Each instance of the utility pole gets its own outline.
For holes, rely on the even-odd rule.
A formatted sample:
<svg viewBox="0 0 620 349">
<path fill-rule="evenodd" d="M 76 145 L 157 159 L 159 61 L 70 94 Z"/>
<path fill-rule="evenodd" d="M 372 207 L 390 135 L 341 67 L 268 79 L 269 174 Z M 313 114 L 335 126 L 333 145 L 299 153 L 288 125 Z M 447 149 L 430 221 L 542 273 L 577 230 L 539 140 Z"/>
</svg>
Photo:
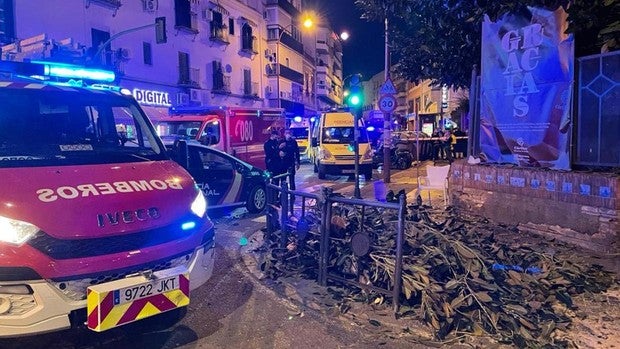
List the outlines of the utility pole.
<svg viewBox="0 0 620 349">
<path fill-rule="evenodd" d="M 391 181 L 390 166 L 391 168 L 391 161 L 390 157 L 391 153 L 391 113 L 387 112 L 384 112 L 384 125 L 383 134 L 384 160 L 383 169 L 384 179 L 384 183 L 390 183 Z M 390 73 L 389 71 L 390 67 L 389 56 L 388 23 L 387 12 L 386 10 L 385 19 L 385 28 L 384 32 L 385 40 L 385 79 L 387 82 L 390 77 Z"/>
</svg>

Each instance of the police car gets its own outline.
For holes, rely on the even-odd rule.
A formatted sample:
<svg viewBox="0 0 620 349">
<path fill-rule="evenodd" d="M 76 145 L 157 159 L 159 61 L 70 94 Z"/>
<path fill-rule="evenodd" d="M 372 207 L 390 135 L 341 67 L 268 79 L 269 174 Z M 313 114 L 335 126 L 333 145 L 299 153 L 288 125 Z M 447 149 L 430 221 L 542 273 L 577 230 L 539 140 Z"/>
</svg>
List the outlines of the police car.
<svg viewBox="0 0 620 349">
<path fill-rule="evenodd" d="M 193 177 L 207 199 L 209 209 L 240 206 L 245 206 L 250 213 L 259 213 L 265 208 L 266 200 L 266 184 L 269 175 L 264 171 L 219 150 L 193 142 L 188 142 L 188 163 L 187 170 Z"/>
</svg>

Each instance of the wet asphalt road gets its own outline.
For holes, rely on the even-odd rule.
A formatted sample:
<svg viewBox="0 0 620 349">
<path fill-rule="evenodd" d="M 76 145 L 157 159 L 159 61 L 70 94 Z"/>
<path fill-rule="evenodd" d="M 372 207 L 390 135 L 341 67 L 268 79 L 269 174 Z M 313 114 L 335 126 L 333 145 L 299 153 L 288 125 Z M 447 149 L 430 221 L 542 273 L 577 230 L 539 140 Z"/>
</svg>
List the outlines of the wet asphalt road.
<svg viewBox="0 0 620 349">
<path fill-rule="evenodd" d="M 240 219 L 223 216 L 215 219 L 217 230 L 216 262 L 214 275 L 206 284 L 191 293 L 191 302 L 183 319 L 171 328 L 144 327 L 139 323 L 110 330 L 101 334 L 82 329 L 76 329 L 30 337 L 0 340 L 0 349 L 43 348 L 47 349 L 66 348 L 151 348 L 155 349 L 174 348 L 336 348 L 411 348 L 411 343 L 377 341 L 376 337 L 370 338 L 362 327 L 350 326 L 345 321 L 311 310 L 305 311 L 302 316 L 291 316 L 291 309 L 296 307 L 259 281 L 248 270 L 241 257 L 240 238 L 249 236 L 264 226 L 264 217 L 245 215 Z M 324 184 L 350 197 L 353 191 L 353 181 L 344 177 L 330 177 L 325 181 L 318 181 L 309 165 L 304 165 L 297 177 L 298 189 L 316 191 Z M 415 169 L 393 174 L 397 182 L 415 181 Z M 373 196 L 372 184 L 362 181 L 362 195 L 366 197 Z"/>
</svg>

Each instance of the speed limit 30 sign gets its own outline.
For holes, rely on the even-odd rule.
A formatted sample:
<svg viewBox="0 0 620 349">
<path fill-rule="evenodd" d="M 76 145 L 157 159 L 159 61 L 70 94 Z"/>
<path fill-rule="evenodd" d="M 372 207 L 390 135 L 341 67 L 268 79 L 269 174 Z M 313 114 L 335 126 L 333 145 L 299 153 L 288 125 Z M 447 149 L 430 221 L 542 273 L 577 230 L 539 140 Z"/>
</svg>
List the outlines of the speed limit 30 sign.
<svg viewBox="0 0 620 349">
<path fill-rule="evenodd" d="M 393 112 L 396 108 L 397 104 L 396 99 L 393 95 L 382 95 L 379 100 L 379 108 L 382 112 L 389 113 Z"/>
</svg>

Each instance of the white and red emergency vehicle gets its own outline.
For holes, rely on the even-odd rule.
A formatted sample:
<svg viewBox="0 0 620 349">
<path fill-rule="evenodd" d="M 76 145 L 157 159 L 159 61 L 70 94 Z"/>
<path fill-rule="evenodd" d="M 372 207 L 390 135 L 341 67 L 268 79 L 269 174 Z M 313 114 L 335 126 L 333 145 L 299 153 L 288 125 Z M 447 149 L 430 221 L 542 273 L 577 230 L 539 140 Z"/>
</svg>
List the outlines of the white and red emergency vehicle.
<svg viewBox="0 0 620 349">
<path fill-rule="evenodd" d="M 198 141 L 203 144 L 218 149 L 234 156 L 258 168 L 265 169 L 265 161 L 264 144 L 269 138 L 272 130 L 282 130 L 285 126 L 285 115 L 283 109 L 275 108 L 212 107 L 175 107 L 170 109 L 170 116 L 161 118 L 156 124 L 157 132 L 165 143 L 172 143 L 178 139 L 190 139 Z"/>
<path fill-rule="evenodd" d="M 154 128 L 129 91 L 104 85 L 88 84 L 79 81 L 57 82 L 63 78 L 114 81 L 114 72 L 40 62 L 27 63 L 0 61 L 0 71 L 4 72 L 0 78 L 0 224 L 0 337 L 12 337 L 54 331 L 85 324 L 94 331 L 102 331 L 161 313 L 173 314 L 190 302 L 189 292 L 206 282 L 213 272 L 214 253 L 214 226 L 206 214 L 206 200 L 189 173 L 168 155 Z"/>
</svg>

